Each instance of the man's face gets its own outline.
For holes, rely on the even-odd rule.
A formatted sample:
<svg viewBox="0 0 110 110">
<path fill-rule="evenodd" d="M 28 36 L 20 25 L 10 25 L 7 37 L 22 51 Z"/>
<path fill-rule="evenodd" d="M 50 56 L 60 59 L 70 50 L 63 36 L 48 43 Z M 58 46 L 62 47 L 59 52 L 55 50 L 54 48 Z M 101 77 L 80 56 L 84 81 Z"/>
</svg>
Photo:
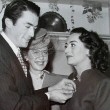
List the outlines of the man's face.
<svg viewBox="0 0 110 110">
<path fill-rule="evenodd" d="M 23 48 L 27 47 L 28 43 L 33 36 L 34 38 L 34 32 L 37 27 L 39 17 L 38 19 L 38 16 L 34 13 L 33 13 L 30 11 L 25 11 L 21 14 L 23 15 L 19 18 L 18 18 L 17 22 L 13 25 L 12 25 L 11 29 L 11 33 L 10 37 L 12 35 L 11 39 L 14 44 L 18 47 L 23 47 Z"/>
</svg>

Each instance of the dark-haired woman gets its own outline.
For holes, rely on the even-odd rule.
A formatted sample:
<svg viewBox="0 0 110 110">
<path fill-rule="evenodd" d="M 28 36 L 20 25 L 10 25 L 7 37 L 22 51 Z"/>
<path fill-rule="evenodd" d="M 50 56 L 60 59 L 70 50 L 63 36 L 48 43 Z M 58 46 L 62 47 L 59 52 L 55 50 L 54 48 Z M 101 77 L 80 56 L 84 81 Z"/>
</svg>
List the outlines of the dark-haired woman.
<svg viewBox="0 0 110 110">
<path fill-rule="evenodd" d="M 92 31 L 88 31 L 85 29 L 81 27 L 80 27 L 72 30 L 70 35 L 65 44 L 65 52 L 67 59 L 68 64 L 69 64 L 75 67 L 76 72 L 72 73 L 69 77 L 71 79 L 76 83 L 76 92 L 74 93 L 72 98 L 65 103 L 66 104 L 61 105 L 61 110 L 110 110 L 110 79 L 105 76 L 104 73 L 108 67 L 108 56 L 109 52 L 108 47 L 104 42 L 98 35 L 97 33 Z"/>
</svg>

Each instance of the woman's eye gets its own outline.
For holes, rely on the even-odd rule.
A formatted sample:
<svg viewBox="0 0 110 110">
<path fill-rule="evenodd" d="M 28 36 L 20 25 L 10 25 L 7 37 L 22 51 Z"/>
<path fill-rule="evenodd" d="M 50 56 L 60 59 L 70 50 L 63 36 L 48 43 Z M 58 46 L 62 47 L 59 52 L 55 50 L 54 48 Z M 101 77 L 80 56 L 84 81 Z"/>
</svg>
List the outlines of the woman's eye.
<svg viewBox="0 0 110 110">
<path fill-rule="evenodd" d="M 34 54 L 38 54 L 40 52 L 38 51 L 33 51 Z"/>
<path fill-rule="evenodd" d="M 48 51 L 45 51 L 42 53 L 47 54 L 48 54 Z"/>
<path fill-rule="evenodd" d="M 39 54 L 41 52 L 36 52 L 38 51 L 34 52 L 35 54 Z"/>
<path fill-rule="evenodd" d="M 74 47 L 75 45 L 76 44 L 71 44 L 71 47 Z"/>
</svg>

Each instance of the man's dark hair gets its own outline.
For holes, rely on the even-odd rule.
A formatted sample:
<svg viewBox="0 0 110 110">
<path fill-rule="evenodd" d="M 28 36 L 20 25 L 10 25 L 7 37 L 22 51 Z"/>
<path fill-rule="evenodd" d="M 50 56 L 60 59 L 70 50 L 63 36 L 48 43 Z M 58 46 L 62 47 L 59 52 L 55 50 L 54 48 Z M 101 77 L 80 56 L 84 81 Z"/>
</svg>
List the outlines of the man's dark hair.
<svg viewBox="0 0 110 110">
<path fill-rule="evenodd" d="M 26 0 L 13 0 L 13 1 L 6 6 L 6 7 L 2 21 L 2 25 L 3 31 L 4 31 L 6 27 L 5 23 L 5 19 L 8 18 L 12 20 L 13 24 L 15 24 L 18 19 L 22 16 L 22 12 L 25 11 L 29 10 L 30 11 L 31 11 L 37 15 L 38 17 L 40 13 L 40 7 L 38 6 L 34 3 L 30 1 Z"/>
</svg>

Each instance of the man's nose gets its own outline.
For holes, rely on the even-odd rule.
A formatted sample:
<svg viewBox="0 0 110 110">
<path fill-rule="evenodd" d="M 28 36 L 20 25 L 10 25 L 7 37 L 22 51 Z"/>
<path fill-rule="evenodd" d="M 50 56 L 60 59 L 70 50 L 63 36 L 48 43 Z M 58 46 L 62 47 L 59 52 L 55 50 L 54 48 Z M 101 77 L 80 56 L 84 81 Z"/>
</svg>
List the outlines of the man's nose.
<svg viewBox="0 0 110 110">
<path fill-rule="evenodd" d="M 32 27 L 31 27 L 29 32 L 31 37 L 35 37 L 34 36 L 35 29 Z"/>
</svg>

